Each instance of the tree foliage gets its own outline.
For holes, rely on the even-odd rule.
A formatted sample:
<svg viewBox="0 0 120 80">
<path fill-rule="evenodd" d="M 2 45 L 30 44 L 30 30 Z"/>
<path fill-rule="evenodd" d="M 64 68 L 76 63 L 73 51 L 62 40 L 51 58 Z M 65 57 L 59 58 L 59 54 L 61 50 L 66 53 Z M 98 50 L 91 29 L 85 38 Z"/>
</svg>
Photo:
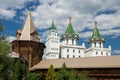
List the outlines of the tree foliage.
<svg viewBox="0 0 120 80">
<path fill-rule="evenodd" d="M 10 79 L 13 80 L 20 80 L 24 77 L 25 77 L 27 70 L 26 72 L 26 67 L 24 63 L 23 65 L 21 58 L 17 59 L 15 59 L 10 63 L 12 63 L 11 66 L 11 70 L 10 68 L 11 72 L 11 76 Z"/>
<path fill-rule="evenodd" d="M 37 75 L 34 73 L 27 73 L 26 80 L 36 80 L 37 79 Z"/>
<path fill-rule="evenodd" d="M 24 74 L 25 72 L 25 65 L 21 63 L 21 59 L 15 59 L 11 58 L 9 54 L 10 54 L 10 46 L 11 46 L 9 42 L 7 41 L 6 41 L 5 37 L 1 34 L 3 29 L 3 27 L 1 19 L 0 20 L 0 80 L 20 80 Z"/>
<path fill-rule="evenodd" d="M 8 57 L 8 55 L 10 52 L 10 46 L 9 42 L 6 41 L 3 37 L 3 35 L 1 35 L 3 28 L 3 27 L 1 19 L 0 20 L 0 80 L 9 80 L 9 78 L 10 74 L 9 76 L 10 70 L 9 69 L 10 59 L 12 58 Z"/>
<path fill-rule="evenodd" d="M 61 68 L 57 73 L 56 71 L 56 80 L 68 80 L 68 73 L 66 68 L 66 64 L 64 63 Z"/>
<path fill-rule="evenodd" d="M 53 65 L 50 65 L 50 66 L 47 72 L 46 76 L 46 80 L 55 80 L 55 73 Z"/>
</svg>

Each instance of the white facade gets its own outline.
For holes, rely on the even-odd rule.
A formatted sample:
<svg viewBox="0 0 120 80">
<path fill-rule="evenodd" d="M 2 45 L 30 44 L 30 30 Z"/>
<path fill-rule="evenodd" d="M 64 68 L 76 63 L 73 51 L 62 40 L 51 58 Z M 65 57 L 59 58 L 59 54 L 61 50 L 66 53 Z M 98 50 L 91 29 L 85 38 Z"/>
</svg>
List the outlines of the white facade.
<svg viewBox="0 0 120 80">
<path fill-rule="evenodd" d="M 61 44 L 60 47 L 60 58 L 73 58 L 84 57 L 84 53 L 85 49 L 86 49 L 84 45 L 80 46 L 76 45 L 67 45 Z"/>
<path fill-rule="evenodd" d="M 91 48 L 91 47 L 87 49 L 86 48 L 84 56 L 86 57 L 90 57 L 101 56 L 111 56 L 111 48 L 95 48 L 97 47 Z"/>
<path fill-rule="evenodd" d="M 87 49 L 84 43 L 82 45 L 78 45 L 79 36 L 78 38 L 77 33 L 76 35 L 73 29 L 73 33 L 71 37 L 71 35 L 69 32 L 69 30 L 67 34 L 67 29 L 66 31 L 62 38 L 62 42 L 60 42 L 60 38 L 57 34 L 56 30 L 52 31 L 50 31 L 50 33 L 47 38 L 46 41 L 46 59 L 52 59 L 67 58 L 73 58 L 88 57 L 104 56 L 111 56 L 111 46 L 107 47 L 109 48 L 104 48 L 104 42 L 105 42 L 104 38 L 100 37 L 99 30 L 98 32 L 97 28 L 95 28 L 92 36 L 90 40 L 89 39 L 89 43 L 90 47 L 88 48 Z M 68 27 L 70 26 L 71 28 L 71 22 L 69 26 L 68 24 Z M 70 28 L 66 28 L 68 29 Z M 68 34 L 69 34 L 70 34 L 69 36 Z"/>
<path fill-rule="evenodd" d="M 60 52 L 59 48 L 60 50 L 59 46 L 60 42 L 58 41 L 60 41 L 60 37 L 57 35 L 56 31 L 50 31 L 50 35 L 49 33 L 47 40 L 46 38 L 46 45 L 45 43 L 46 47 L 46 59 L 58 59 L 59 57 L 59 50 Z"/>
</svg>

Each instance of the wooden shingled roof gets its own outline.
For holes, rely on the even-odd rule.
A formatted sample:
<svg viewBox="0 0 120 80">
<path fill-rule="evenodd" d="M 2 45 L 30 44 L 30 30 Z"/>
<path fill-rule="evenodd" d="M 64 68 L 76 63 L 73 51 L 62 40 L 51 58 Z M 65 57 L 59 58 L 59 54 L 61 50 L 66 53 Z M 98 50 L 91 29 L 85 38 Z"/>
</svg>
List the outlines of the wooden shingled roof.
<svg viewBox="0 0 120 80">
<path fill-rule="evenodd" d="M 120 68 L 120 56 L 101 56 L 103 57 L 99 56 L 101 57 L 91 57 L 77 58 L 62 59 L 49 59 L 40 61 L 39 63 L 31 68 L 31 70 L 35 70 L 48 69 L 51 64 L 53 65 L 55 69 L 57 69 L 61 68 L 63 63 L 65 63 L 68 69 L 69 68 L 74 68 L 72 69 L 79 68 Z"/>
</svg>

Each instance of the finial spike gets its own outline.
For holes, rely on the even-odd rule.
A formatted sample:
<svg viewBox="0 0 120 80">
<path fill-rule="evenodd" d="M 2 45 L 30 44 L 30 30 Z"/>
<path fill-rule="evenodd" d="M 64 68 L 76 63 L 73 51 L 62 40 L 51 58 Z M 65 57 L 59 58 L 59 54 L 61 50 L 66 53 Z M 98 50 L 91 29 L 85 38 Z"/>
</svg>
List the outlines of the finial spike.
<svg viewBox="0 0 120 80">
<path fill-rule="evenodd" d="M 69 17 L 69 23 L 71 23 L 71 21 L 72 17 Z"/>
<path fill-rule="evenodd" d="M 97 27 L 97 21 L 93 22 L 95 23 L 95 27 Z"/>
</svg>

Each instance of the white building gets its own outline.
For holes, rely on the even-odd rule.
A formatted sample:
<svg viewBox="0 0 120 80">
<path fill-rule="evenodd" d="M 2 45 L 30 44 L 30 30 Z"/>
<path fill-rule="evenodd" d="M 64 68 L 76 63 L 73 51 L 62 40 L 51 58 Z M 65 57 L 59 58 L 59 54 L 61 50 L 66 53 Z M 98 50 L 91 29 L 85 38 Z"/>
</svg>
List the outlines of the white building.
<svg viewBox="0 0 120 80">
<path fill-rule="evenodd" d="M 85 55 L 84 53 L 85 57 L 89 57 L 92 56 L 90 57 L 95 56 L 111 56 L 111 46 L 107 47 L 109 48 L 104 48 L 104 44 L 105 40 L 104 37 L 101 36 L 98 29 L 97 28 L 97 23 L 95 20 L 95 25 L 93 33 L 91 37 L 90 37 L 88 42 L 90 46 L 91 47 L 85 50 Z"/>
<path fill-rule="evenodd" d="M 95 25 L 93 33 L 88 42 L 90 46 L 89 48 L 86 48 L 84 43 L 81 44 L 83 45 L 78 45 L 79 36 L 78 35 L 74 30 L 71 22 L 71 17 L 69 17 L 69 22 L 67 28 L 65 32 L 62 36 L 62 38 L 61 36 L 62 42 L 60 42 L 60 38 L 57 34 L 56 28 L 54 24 L 54 22 L 52 22 L 52 24 L 50 28 L 50 32 L 46 40 L 46 59 L 51 59 L 66 58 L 70 58 L 85 57 L 101 56 L 111 56 L 111 46 L 107 47 L 109 48 L 104 48 L 104 44 L 105 40 L 100 34 L 97 28 L 97 22 L 95 22 Z"/>
<path fill-rule="evenodd" d="M 56 28 L 53 21 L 52 20 L 52 24 L 50 28 L 50 31 L 46 40 L 46 45 L 45 43 L 46 47 L 46 59 L 58 59 L 59 57 L 60 50 L 58 49 L 60 49 L 59 46 L 60 42 L 60 38 L 57 33 L 56 30 Z"/>
</svg>

